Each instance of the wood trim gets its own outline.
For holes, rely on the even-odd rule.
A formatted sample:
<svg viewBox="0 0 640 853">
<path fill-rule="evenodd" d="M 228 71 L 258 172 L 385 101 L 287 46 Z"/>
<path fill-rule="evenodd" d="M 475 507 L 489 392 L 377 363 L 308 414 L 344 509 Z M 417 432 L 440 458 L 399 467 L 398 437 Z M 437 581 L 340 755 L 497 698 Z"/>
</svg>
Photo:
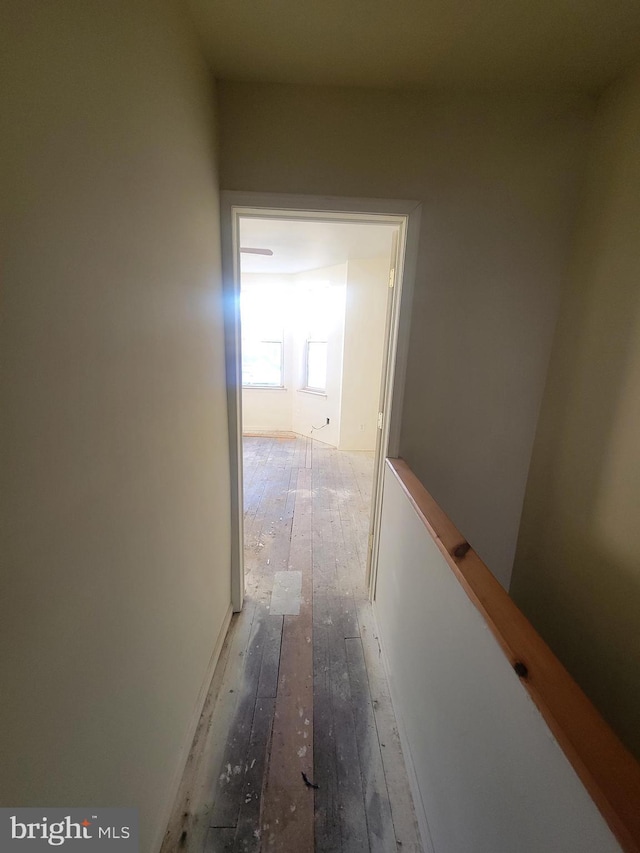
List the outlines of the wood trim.
<svg viewBox="0 0 640 853">
<path fill-rule="evenodd" d="M 244 592 L 244 579 L 242 469 L 242 397 L 237 304 L 239 285 L 239 256 L 237 240 L 237 224 L 240 216 L 291 220 L 309 218 L 329 222 L 354 222 L 373 221 L 401 226 L 404 235 L 396 269 L 395 310 L 397 314 L 389 343 L 393 353 L 386 382 L 385 413 L 380 455 L 376 466 L 374 494 L 381 491 L 381 480 L 384 473 L 384 456 L 398 453 L 408 359 L 409 336 L 421 230 L 422 201 L 412 200 L 327 196 L 245 191 L 222 190 L 220 194 L 221 218 L 223 288 L 228 297 L 225 301 L 225 348 L 227 368 L 228 416 L 231 453 L 232 545 L 231 584 L 234 613 L 241 610 Z M 375 596 L 379 501 L 374 501 L 373 518 L 373 543 L 370 563 L 367 567 L 367 583 L 371 601 Z"/>
<path fill-rule="evenodd" d="M 180 756 L 179 764 L 172 778 L 170 794 L 165 807 L 165 815 L 160 824 L 160 832 L 152 849 L 161 852 L 175 849 L 182 831 L 182 824 L 184 815 L 186 791 L 190 790 L 193 780 L 194 768 L 197 763 L 192 760 L 199 750 L 199 725 L 204 713 L 205 705 L 210 692 L 215 672 L 229 629 L 233 613 L 232 606 L 230 602 L 218 634 L 196 702 Z"/>
<path fill-rule="evenodd" d="M 231 602 L 234 612 L 241 612 L 244 598 L 244 521 L 242 429 L 242 376 L 240 346 L 241 335 L 238 309 L 240 293 L 239 270 L 239 247 L 237 233 L 237 218 L 234 214 L 232 200 L 222 192 L 220 196 L 221 216 L 220 222 L 221 230 L 222 293 L 224 300 L 224 338 L 227 402 L 227 416 L 229 437 L 231 518 L 231 561 L 230 566 Z"/>
<path fill-rule="evenodd" d="M 487 567 L 402 459 L 386 459 L 388 465 L 463 588 L 483 617 L 538 708 L 556 739 L 623 849 L 629 853 L 640 853 L 640 765 L 623 744 Z"/>
</svg>

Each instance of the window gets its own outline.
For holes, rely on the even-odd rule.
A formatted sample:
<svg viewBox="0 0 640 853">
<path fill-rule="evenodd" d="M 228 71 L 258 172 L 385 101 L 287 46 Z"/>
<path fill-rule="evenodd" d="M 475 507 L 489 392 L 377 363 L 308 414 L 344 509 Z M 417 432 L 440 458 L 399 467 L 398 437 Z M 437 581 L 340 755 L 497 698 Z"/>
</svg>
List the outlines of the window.
<svg viewBox="0 0 640 853">
<path fill-rule="evenodd" d="M 278 285 L 265 285 L 243 288 L 241 295 L 242 347 L 242 378 L 243 386 L 254 387 L 284 387 L 284 341 L 283 337 L 285 300 L 284 288 Z"/>
<path fill-rule="evenodd" d="M 282 352 L 283 346 L 282 341 L 252 340 L 243 342 L 242 363 L 243 385 L 248 386 L 268 386 L 283 387 Z"/>
<path fill-rule="evenodd" d="M 327 341 L 313 340 L 306 340 L 306 378 L 305 387 L 310 390 L 325 392 L 326 388 L 327 366 Z"/>
<path fill-rule="evenodd" d="M 307 332 L 304 353 L 304 370 L 303 385 L 304 389 L 318 393 L 325 393 L 327 385 L 327 375 L 328 341 L 329 331 L 335 321 L 335 306 L 331 287 L 327 282 L 321 281 L 308 285 L 301 294 L 301 313 Z"/>
</svg>

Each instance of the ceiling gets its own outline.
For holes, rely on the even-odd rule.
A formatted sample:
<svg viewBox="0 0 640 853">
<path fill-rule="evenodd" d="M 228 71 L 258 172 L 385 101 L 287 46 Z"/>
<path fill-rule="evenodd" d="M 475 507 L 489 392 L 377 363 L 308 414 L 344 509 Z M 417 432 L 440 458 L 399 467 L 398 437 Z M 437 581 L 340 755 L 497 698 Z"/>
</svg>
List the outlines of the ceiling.
<svg viewBox="0 0 640 853">
<path fill-rule="evenodd" d="M 241 273 L 290 274 L 317 269 L 342 263 L 349 260 L 370 258 L 390 253 L 392 231 L 397 230 L 397 226 L 362 223 L 348 223 L 240 218 L 240 242 L 242 247 L 272 249 L 273 257 L 241 253 Z"/>
<path fill-rule="evenodd" d="M 500 90 L 557 88 L 595 91 L 605 86 L 631 63 L 640 59 L 640 0 L 188 0 L 215 74 L 221 79 L 286 83 L 383 87 L 496 89 Z"/>
</svg>

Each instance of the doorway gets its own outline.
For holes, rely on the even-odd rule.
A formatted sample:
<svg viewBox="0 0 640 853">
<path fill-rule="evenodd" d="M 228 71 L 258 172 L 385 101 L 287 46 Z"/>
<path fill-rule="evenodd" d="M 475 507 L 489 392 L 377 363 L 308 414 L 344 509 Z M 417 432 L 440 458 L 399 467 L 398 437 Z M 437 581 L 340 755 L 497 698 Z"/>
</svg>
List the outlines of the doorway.
<svg viewBox="0 0 640 853">
<path fill-rule="evenodd" d="M 398 455 L 400 415 L 420 214 L 420 206 L 414 202 L 299 197 L 223 192 L 223 270 L 227 298 L 226 327 L 227 379 L 232 459 L 232 499 L 237 510 L 232 523 L 232 604 L 235 612 L 241 610 L 244 593 L 243 458 L 243 430 L 256 434 L 302 436 L 336 448 L 374 446 L 372 452 L 372 483 L 365 580 L 371 599 L 375 597 L 377 539 L 384 458 Z M 362 363 L 371 352 L 369 333 L 376 326 L 380 345 L 373 370 L 366 370 L 367 382 L 362 382 Z M 363 266 L 369 274 L 369 289 L 363 282 Z M 280 304 L 289 320 L 281 323 L 283 312 L 273 308 Z M 242 310 L 249 318 L 241 323 Z M 360 309 L 349 311 L 352 302 Z"/>
<path fill-rule="evenodd" d="M 223 236 L 227 298 L 227 357 L 231 441 L 238 465 L 232 465 L 237 504 L 234 615 L 212 709 L 210 774 L 212 799 L 203 810 L 207 831 L 206 850 L 360 850 L 421 849 L 408 779 L 375 626 L 371 598 L 375 588 L 375 540 L 377 499 L 370 500 L 365 482 L 377 484 L 386 454 L 393 453 L 402 375 L 402 346 L 408 322 L 407 278 L 396 271 L 407 267 L 410 214 L 387 203 L 380 209 L 329 200 L 237 199 L 226 199 Z M 370 226 L 378 229 L 369 251 L 361 241 L 353 254 L 327 255 L 325 249 L 291 267 L 293 249 L 309 253 L 309 234 L 328 225 L 354 228 L 346 242 Z M 378 359 L 366 408 L 354 407 L 368 363 Z M 382 341 L 375 357 L 365 344 L 374 318 Z M 290 236 L 296 225 L 298 238 L 288 257 L 277 241 L 280 230 Z M 378 287 L 379 306 L 368 304 L 374 286 Z M 348 384 L 350 370 L 360 387 Z"/>
</svg>

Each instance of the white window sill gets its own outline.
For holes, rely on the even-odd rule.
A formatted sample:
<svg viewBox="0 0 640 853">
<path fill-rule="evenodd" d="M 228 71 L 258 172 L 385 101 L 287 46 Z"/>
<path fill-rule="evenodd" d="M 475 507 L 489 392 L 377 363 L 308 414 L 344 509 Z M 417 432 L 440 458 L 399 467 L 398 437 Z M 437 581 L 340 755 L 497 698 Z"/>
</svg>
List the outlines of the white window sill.
<svg viewBox="0 0 640 853">
<path fill-rule="evenodd" d="M 262 385 L 243 385 L 242 388 L 244 390 L 266 390 L 285 391 L 288 389 L 284 386 Z"/>
<path fill-rule="evenodd" d="M 324 391 L 315 390 L 307 388 L 298 389 L 298 393 L 302 393 L 320 397 L 326 398 L 327 396 L 326 392 Z"/>
</svg>

